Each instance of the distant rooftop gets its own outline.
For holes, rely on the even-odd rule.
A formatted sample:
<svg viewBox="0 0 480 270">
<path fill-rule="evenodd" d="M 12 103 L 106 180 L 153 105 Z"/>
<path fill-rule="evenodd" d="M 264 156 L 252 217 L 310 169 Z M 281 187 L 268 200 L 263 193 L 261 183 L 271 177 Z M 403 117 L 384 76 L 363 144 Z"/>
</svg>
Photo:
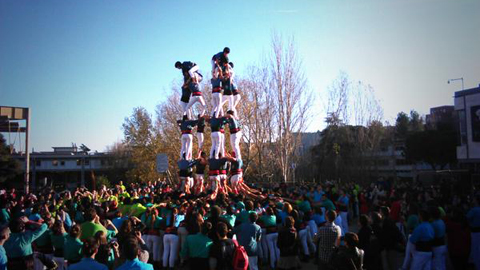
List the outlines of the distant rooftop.
<svg viewBox="0 0 480 270">
<path fill-rule="evenodd" d="M 478 87 L 464 90 L 455 92 L 455 98 L 469 95 L 476 94 L 480 93 L 480 84 Z"/>
</svg>

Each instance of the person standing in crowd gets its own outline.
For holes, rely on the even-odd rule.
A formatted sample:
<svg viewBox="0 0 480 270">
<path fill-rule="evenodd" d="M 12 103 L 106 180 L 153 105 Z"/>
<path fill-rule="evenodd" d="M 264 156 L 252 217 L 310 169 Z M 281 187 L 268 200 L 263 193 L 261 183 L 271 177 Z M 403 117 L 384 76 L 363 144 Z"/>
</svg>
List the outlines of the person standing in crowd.
<svg viewBox="0 0 480 270">
<path fill-rule="evenodd" d="M 461 209 L 457 207 L 453 209 L 453 210 L 446 222 L 446 228 L 447 238 L 448 252 L 450 260 L 454 270 L 460 270 L 467 269 L 468 265 L 468 261 L 470 253 L 471 247 L 471 235 L 469 226 L 466 217 Z"/>
<path fill-rule="evenodd" d="M 339 197 L 337 201 L 337 204 L 340 211 L 341 220 L 342 220 L 341 224 L 337 224 L 342 227 L 342 232 L 345 233 L 349 232 L 348 219 L 348 215 L 349 199 L 348 195 L 344 192 L 346 191 L 342 189 L 339 192 Z"/>
<path fill-rule="evenodd" d="M 430 215 L 428 211 L 423 209 L 419 211 L 420 222 L 421 221 L 420 225 L 416 227 L 411 236 L 409 241 L 411 241 L 415 246 L 415 251 L 413 251 L 412 263 L 411 264 L 411 269 L 415 269 L 422 270 L 431 268 L 432 260 L 432 242 L 435 236 L 434 230 L 432 226 L 429 221 Z"/>
<path fill-rule="evenodd" d="M 194 234 L 188 235 L 180 253 L 181 257 L 188 260 L 189 270 L 209 270 L 209 256 L 211 247 L 213 243 L 211 239 L 208 236 L 209 231 L 212 229 L 212 224 L 209 222 L 204 222 L 201 226 L 201 232 Z"/>
<path fill-rule="evenodd" d="M 65 268 L 65 266 L 64 251 L 66 238 L 68 234 L 66 232 L 64 228 L 63 223 L 61 220 L 56 220 L 52 228 L 51 241 L 54 248 L 54 255 L 53 259 L 57 264 L 60 270 Z"/>
<path fill-rule="evenodd" d="M 285 218 L 285 226 L 280 231 L 278 235 L 277 246 L 280 251 L 280 257 L 277 263 L 277 269 L 282 269 L 286 270 L 297 269 L 300 267 L 300 262 L 298 256 L 299 244 L 299 239 L 298 234 L 294 226 L 295 222 L 294 218 L 290 216 Z"/>
<path fill-rule="evenodd" d="M 6 270 L 7 268 L 8 259 L 7 256 L 6 251 L 4 247 L 5 242 L 9 239 L 10 235 L 10 230 L 7 226 L 3 226 L 5 227 L 0 228 L 0 270 Z"/>
<path fill-rule="evenodd" d="M 468 221 L 470 226 L 471 236 L 471 256 L 475 265 L 476 269 L 480 269 L 480 198 L 475 196 L 473 203 L 474 207 L 468 211 L 467 216 Z"/>
<path fill-rule="evenodd" d="M 336 254 L 333 256 L 331 265 L 333 265 L 334 269 L 343 270 L 354 270 L 363 269 L 364 250 L 358 248 L 359 241 L 358 236 L 354 233 L 349 232 L 345 234 L 344 243 L 345 241 L 345 246 L 341 246 Z"/>
<path fill-rule="evenodd" d="M 71 265 L 68 268 L 68 270 L 108 270 L 107 266 L 96 261 L 95 258 L 99 248 L 99 243 L 93 238 L 87 238 L 84 242 L 82 249 L 82 253 L 84 257 L 81 260 L 81 261 Z"/>
<path fill-rule="evenodd" d="M 10 238 L 5 242 L 4 247 L 5 248 L 8 260 L 8 269 L 17 269 L 32 270 L 34 266 L 34 262 L 32 246 L 32 242 L 42 235 L 47 229 L 47 225 L 34 222 L 30 220 L 25 216 L 13 219 L 10 223 L 9 226 L 11 233 Z M 26 231 L 26 226 L 30 225 L 38 227 L 35 231 Z"/>
<path fill-rule="evenodd" d="M 137 239 L 133 238 L 129 238 L 129 239 L 125 241 L 124 245 L 122 248 L 122 256 L 127 260 L 119 267 L 115 270 L 128 270 L 132 269 L 139 270 L 154 270 L 153 266 L 144 262 L 140 261 L 138 258 L 141 252 L 141 250 Z"/>
<path fill-rule="evenodd" d="M 337 216 L 335 212 L 330 210 L 326 215 L 327 222 L 326 222 L 325 226 L 319 228 L 318 233 L 317 253 L 318 259 L 319 270 L 328 269 L 328 264 L 331 262 L 332 256 L 335 250 L 340 244 L 341 229 L 333 223 Z"/>
<path fill-rule="evenodd" d="M 432 270 L 446 270 L 446 263 L 447 249 L 445 243 L 446 226 L 444 222 L 441 218 L 441 213 L 439 207 L 433 207 L 431 210 L 433 220 L 431 224 L 434 230 L 434 239 L 432 245 L 433 260 L 432 265 Z"/>
<path fill-rule="evenodd" d="M 98 231 L 103 231 L 106 235 L 107 233 L 107 229 L 100 223 L 99 219 L 100 219 L 96 212 L 95 208 L 91 208 L 86 211 L 85 216 L 84 214 L 85 221 L 81 226 L 81 235 L 80 239 L 83 241 L 91 237 L 93 238 Z"/>
<path fill-rule="evenodd" d="M 233 229 L 233 234 L 237 235 L 239 245 L 244 246 L 248 256 L 249 270 L 258 270 L 258 261 L 259 247 L 259 243 L 261 239 L 261 227 L 256 224 L 258 217 L 257 213 L 254 212 L 249 214 L 249 221 L 241 224 Z"/>
<path fill-rule="evenodd" d="M 82 259 L 82 251 L 83 243 L 79 238 L 81 234 L 81 229 L 80 225 L 76 224 L 75 223 L 70 230 L 69 234 L 66 238 L 65 242 L 64 255 L 65 260 L 67 260 L 69 266 L 70 265 L 71 265 L 78 262 Z"/>
<path fill-rule="evenodd" d="M 404 239 L 402 234 L 399 230 L 395 223 L 390 217 L 390 209 L 383 205 L 380 209 L 382 217 L 382 223 L 380 231 L 380 241 L 382 248 L 382 264 L 384 270 L 394 270 L 396 265 L 396 259 L 398 256 L 398 250 L 400 246 L 403 250 L 404 245 L 405 247 Z"/>
<path fill-rule="evenodd" d="M 228 229 L 227 224 L 223 222 L 219 222 L 216 226 L 216 237 L 210 250 L 209 259 L 209 265 L 211 270 L 229 270 L 233 268 L 233 260 L 235 249 L 235 242 L 227 237 Z"/>
</svg>

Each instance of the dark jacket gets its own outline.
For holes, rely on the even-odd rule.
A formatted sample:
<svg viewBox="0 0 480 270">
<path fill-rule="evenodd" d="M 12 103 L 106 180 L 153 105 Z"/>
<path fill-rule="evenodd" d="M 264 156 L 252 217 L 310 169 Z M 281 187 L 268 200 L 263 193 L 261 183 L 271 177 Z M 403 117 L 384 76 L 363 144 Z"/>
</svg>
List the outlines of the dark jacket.
<svg viewBox="0 0 480 270">
<path fill-rule="evenodd" d="M 294 228 L 288 229 L 290 228 L 284 228 L 284 229 L 280 231 L 278 236 L 277 247 L 279 248 L 281 257 L 296 256 L 298 253 L 298 235 L 296 229 Z"/>
</svg>

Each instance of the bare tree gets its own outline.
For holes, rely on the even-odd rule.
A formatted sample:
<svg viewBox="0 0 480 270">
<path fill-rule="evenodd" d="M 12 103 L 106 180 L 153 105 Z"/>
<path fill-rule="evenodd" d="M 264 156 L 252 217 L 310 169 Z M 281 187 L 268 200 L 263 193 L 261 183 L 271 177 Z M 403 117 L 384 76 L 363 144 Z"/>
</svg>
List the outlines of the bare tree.
<svg viewBox="0 0 480 270">
<path fill-rule="evenodd" d="M 327 107 L 326 110 L 327 114 L 326 119 L 327 124 L 330 125 L 348 124 L 349 120 L 349 116 L 348 105 L 351 89 L 350 88 L 351 83 L 348 76 L 345 72 L 340 72 L 337 78 L 333 83 L 328 89 Z"/>
<path fill-rule="evenodd" d="M 271 116 L 276 128 L 273 132 L 276 145 L 276 160 L 281 172 L 282 180 L 286 182 L 290 177 L 294 164 L 294 152 L 301 139 L 301 136 L 294 136 L 294 132 L 298 134 L 306 130 L 313 96 L 310 90 L 307 88 L 305 75 L 302 70 L 302 62 L 297 53 L 293 37 L 285 43 L 282 37 L 277 34 L 273 34 L 272 41 L 272 53 L 269 62 L 268 70 L 269 72 L 269 83 L 270 89 L 269 93 L 273 98 L 274 112 Z"/>
</svg>

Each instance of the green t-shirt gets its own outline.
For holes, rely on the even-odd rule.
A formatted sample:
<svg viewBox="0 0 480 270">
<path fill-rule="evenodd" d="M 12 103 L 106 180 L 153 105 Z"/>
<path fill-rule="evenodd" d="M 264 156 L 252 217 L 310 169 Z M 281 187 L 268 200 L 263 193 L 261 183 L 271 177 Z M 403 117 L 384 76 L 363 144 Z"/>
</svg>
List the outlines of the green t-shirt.
<svg viewBox="0 0 480 270">
<path fill-rule="evenodd" d="M 0 223 L 6 224 L 10 222 L 10 216 L 8 212 L 5 208 L 2 208 L 0 212 Z"/>
<path fill-rule="evenodd" d="M 195 234 L 187 236 L 187 237 L 180 253 L 181 258 L 208 258 L 210 249 L 213 243 L 211 239 L 207 236 L 200 233 Z"/>
<path fill-rule="evenodd" d="M 107 235 L 107 230 L 103 225 L 87 221 L 88 222 L 84 222 L 81 226 L 81 235 L 80 239 L 83 241 L 90 237 L 94 237 L 97 232 L 100 231 L 104 231 L 105 235 Z"/>
<path fill-rule="evenodd" d="M 52 244 L 51 239 L 51 235 L 52 233 L 50 229 L 47 229 L 43 234 L 34 241 L 37 246 L 40 247 L 46 247 L 51 245 Z"/>
<path fill-rule="evenodd" d="M 64 249 L 66 237 L 68 234 L 66 233 L 61 234 L 63 235 L 59 235 L 51 234 L 51 240 L 52 244 L 55 249 Z"/>
<path fill-rule="evenodd" d="M 46 224 L 42 224 L 37 230 L 33 231 L 26 231 L 22 233 L 11 233 L 10 238 L 5 242 L 4 246 L 8 258 L 16 258 L 28 256 L 33 254 L 32 246 L 32 242 L 42 235 L 48 228 Z"/>
<path fill-rule="evenodd" d="M 147 208 L 141 204 L 139 203 L 135 203 L 137 204 L 132 205 L 130 209 L 130 213 L 131 212 L 133 216 L 139 217 L 145 212 Z"/>
<path fill-rule="evenodd" d="M 238 214 L 236 218 L 237 218 L 237 219 L 240 223 L 244 223 L 249 221 L 249 217 L 250 213 L 254 213 L 256 212 L 252 210 L 246 211 L 248 210 L 244 210 L 242 211 Z"/>
<path fill-rule="evenodd" d="M 72 261 L 80 261 L 82 258 L 82 251 L 83 243 L 79 239 L 71 237 L 72 236 L 66 236 L 64 252 L 64 256 L 65 260 Z"/>
</svg>

